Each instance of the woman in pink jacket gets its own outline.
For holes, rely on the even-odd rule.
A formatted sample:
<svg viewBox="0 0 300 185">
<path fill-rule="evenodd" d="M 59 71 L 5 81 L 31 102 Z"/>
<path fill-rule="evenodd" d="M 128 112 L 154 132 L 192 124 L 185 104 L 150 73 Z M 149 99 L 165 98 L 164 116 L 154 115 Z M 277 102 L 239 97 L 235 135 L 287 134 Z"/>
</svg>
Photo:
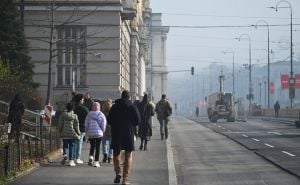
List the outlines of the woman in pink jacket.
<svg viewBox="0 0 300 185">
<path fill-rule="evenodd" d="M 105 131 L 106 125 L 106 118 L 104 114 L 100 111 L 100 105 L 98 102 L 94 102 L 92 106 L 92 111 L 90 111 L 85 120 L 85 128 L 86 134 L 89 139 L 90 142 L 89 163 L 88 163 L 91 167 L 92 165 L 95 167 L 100 167 L 99 159 L 100 151 L 101 140 Z M 93 164 L 93 162 L 95 156 L 95 160 Z"/>
</svg>

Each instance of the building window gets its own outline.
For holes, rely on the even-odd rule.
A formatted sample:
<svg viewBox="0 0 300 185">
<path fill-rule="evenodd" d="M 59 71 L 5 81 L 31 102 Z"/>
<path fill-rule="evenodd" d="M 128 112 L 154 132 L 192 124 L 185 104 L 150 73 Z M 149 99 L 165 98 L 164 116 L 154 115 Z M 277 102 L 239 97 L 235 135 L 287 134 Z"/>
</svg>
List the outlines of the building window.
<svg viewBox="0 0 300 185">
<path fill-rule="evenodd" d="M 57 48 L 58 52 L 57 69 L 57 87 L 71 87 L 75 82 L 75 87 L 86 87 L 86 27 L 82 26 L 58 26 L 57 29 L 58 37 Z"/>
</svg>

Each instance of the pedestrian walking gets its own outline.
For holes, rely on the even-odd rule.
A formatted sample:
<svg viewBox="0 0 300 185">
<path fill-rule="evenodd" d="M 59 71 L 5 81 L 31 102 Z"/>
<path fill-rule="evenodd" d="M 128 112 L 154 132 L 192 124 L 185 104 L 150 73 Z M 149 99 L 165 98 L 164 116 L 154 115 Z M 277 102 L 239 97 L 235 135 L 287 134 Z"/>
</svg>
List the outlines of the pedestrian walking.
<svg viewBox="0 0 300 185">
<path fill-rule="evenodd" d="M 106 118 L 102 112 L 100 111 L 101 107 L 99 103 L 98 102 L 94 102 L 92 106 L 92 111 L 89 112 L 85 120 L 85 130 L 90 142 L 89 161 L 88 165 L 96 167 L 100 167 L 99 159 L 100 155 L 100 150 L 101 140 L 105 131 L 106 123 Z"/>
<path fill-rule="evenodd" d="M 160 126 L 161 140 L 169 138 L 168 137 L 168 127 L 169 117 L 170 117 L 172 113 L 172 109 L 170 104 L 166 98 L 166 96 L 167 95 L 163 94 L 161 100 L 156 104 L 155 111 L 157 114 L 157 118 L 160 124 Z"/>
<path fill-rule="evenodd" d="M 22 115 L 23 115 L 25 111 L 25 107 L 22 99 L 20 95 L 18 94 L 16 94 L 14 98 L 10 103 L 9 105 L 8 120 L 12 125 L 11 132 L 9 136 L 10 139 L 15 139 L 15 142 L 19 143 L 20 136 L 20 132 L 22 127 Z"/>
<path fill-rule="evenodd" d="M 74 161 L 78 164 L 83 164 L 83 161 L 80 159 L 81 157 L 82 146 L 85 135 L 85 121 L 86 117 L 89 112 L 89 110 L 84 106 L 83 105 L 84 101 L 84 97 L 83 94 L 77 94 L 74 98 L 74 100 L 73 100 L 75 104 L 74 113 L 78 116 L 80 133 L 80 137 L 79 142 L 76 143 L 75 150 L 75 157 L 76 161 Z"/>
<path fill-rule="evenodd" d="M 120 155 L 121 150 L 125 150 L 125 159 L 123 169 L 123 178 L 122 183 L 123 185 L 130 184 L 128 180 L 132 162 L 132 153 L 135 149 L 134 145 L 134 141 L 135 127 L 140 124 L 141 121 L 139 113 L 136 107 L 131 102 L 129 99 L 129 92 L 126 90 L 124 90 L 121 95 L 121 99 L 116 100 L 109 113 L 108 118 L 108 123 L 111 124 L 112 138 L 112 144 L 111 148 L 113 149 L 113 158 L 114 170 L 116 175 L 113 183 L 120 183 L 121 179 Z"/>
<path fill-rule="evenodd" d="M 139 149 L 142 150 L 142 149 L 147 150 L 147 144 L 150 139 L 150 138 L 152 135 L 152 130 L 151 119 L 152 117 L 155 113 L 155 108 L 152 103 L 150 103 L 149 99 L 147 94 L 145 94 L 142 101 L 137 106 L 140 114 L 141 120 L 141 121 L 138 127 L 138 135 L 140 138 L 141 139 L 141 143 Z"/>
<path fill-rule="evenodd" d="M 92 110 L 92 106 L 94 102 L 91 97 L 90 93 L 88 92 L 85 93 L 85 97 L 84 104 L 83 105 L 88 108 L 89 112 L 90 111 Z"/>
<path fill-rule="evenodd" d="M 103 158 L 102 162 L 104 163 L 109 162 L 107 163 L 112 163 L 113 154 L 113 150 L 111 148 L 111 127 L 109 123 L 108 123 L 105 130 L 102 141 L 102 148 Z M 102 106 L 102 111 L 106 118 L 107 118 L 110 110 L 112 106 L 112 100 L 110 99 L 106 99 L 108 100 L 105 100 Z"/>
<path fill-rule="evenodd" d="M 58 125 L 59 133 L 61 137 L 63 140 L 63 159 L 61 163 L 63 165 L 65 164 L 68 158 L 69 158 L 69 166 L 76 166 L 75 161 L 74 163 L 75 155 L 75 145 L 78 141 L 79 143 L 80 136 L 79 123 L 77 115 L 73 112 L 74 105 L 71 102 L 66 105 L 66 109 L 61 115 L 59 118 Z M 68 150 L 68 154 L 67 156 L 67 152 Z"/>
<path fill-rule="evenodd" d="M 279 115 L 280 105 L 278 101 L 276 101 L 276 103 L 274 105 L 275 117 L 279 117 Z"/>
<path fill-rule="evenodd" d="M 195 113 L 196 117 L 199 117 L 199 106 L 196 106 L 196 110 Z"/>
</svg>

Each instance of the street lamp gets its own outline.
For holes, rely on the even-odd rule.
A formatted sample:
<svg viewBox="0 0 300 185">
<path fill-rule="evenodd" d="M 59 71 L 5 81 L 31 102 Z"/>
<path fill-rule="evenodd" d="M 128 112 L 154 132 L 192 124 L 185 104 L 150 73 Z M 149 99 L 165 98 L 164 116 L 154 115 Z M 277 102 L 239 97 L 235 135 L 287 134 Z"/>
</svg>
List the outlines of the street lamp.
<svg viewBox="0 0 300 185">
<path fill-rule="evenodd" d="M 295 81 L 293 77 L 293 35 L 292 24 L 293 26 L 292 19 L 292 6 L 290 2 L 285 0 L 280 0 L 276 5 L 276 7 L 268 7 L 276 10 L 276 12 L 281 8 L 290 8 L 290 69 L 290 77 L 289 82 L 290 90 L 289 88 L 290 94 L 290 99 L 291 103 L 290 107 L 292 108 L 293 104 L 294 92 L 294 83 Z M 278 7 L 279 3 L 280 5 L 281 3 L 285 3 L 289 5 L 288 7 Z M 293 88 L 293 89 L 291 88 L 292 86 Z M 293 93 L 290 92 L 293 91 Z"/>
<path fill-rule="evenodd" d="M 252 73 L 251 58 L 251 39 L 249 35 L 247 34 L 241 34 L 239 38 L 235 38 L 239 41 L 242 41 L 240 40 L 244 38 L 248 39 L 249 43 L 249 91 L 248 95 L 249 105 L 249 112 L 251 109 L 251 101 L 253 97 L 252 92 L 253 91 L 252 86 L 252 79 L 251 75 Z"/>
<path fill-rule="evenodd" d="M 269 24 L 264 20 L 258 20 L 255 26 L 256 30 L 257 28 L 259 23 L 264 23 L 267 27 L 267 53 L 268 57 L 267 55 L 268 60 L 267 67 L 267 76 L 268 80 L 267 78 L 268 92 L 267 100 L 268 104 L 268 109 L 270 106 L 270 51 L 269 47 L 270 49 L 269 45 L 270 46 L 269 42 L 270 44 L 269 35 Z"/>
<path fill-rule="evenodd" d="M 263 83 L 259 82 L 259 97 L 260 107 L 261 105 L 261 88 L 262 84 Z"/>
<path fill-rule="evenodd" d="M 233 71 L 233 75 L 232 73 L 233 79 L 233 84 L 232 89 L 233 87 L 232 92 L 234 96 L 235 94 L 235 70 L 234 55 L 234 51 L 233 50 L 229 51 L 225 50 L 227 51 L 221 51 L 225 54 L 230 53 L 232 53 L 233 61 L 232 65 L 233 69 L 232 68 Z"/>
<path fill-rule="evenodd" d="M 265 107 L 266 107 L 266 95 L 267 89 L 266 85 L 267 83 L 265 79 L 264 83 L 265 89 L 265 94 L 264 92 L 265 96 L 264 94 Z"/>
</svg>

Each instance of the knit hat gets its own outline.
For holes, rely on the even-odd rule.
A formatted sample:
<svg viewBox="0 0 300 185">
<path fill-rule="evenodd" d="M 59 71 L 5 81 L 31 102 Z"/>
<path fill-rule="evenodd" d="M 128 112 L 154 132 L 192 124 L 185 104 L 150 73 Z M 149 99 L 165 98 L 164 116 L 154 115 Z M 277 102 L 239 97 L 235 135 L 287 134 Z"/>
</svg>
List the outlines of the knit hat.
<svg viewBox="0 0 300 185">
<path fill-rule="evenodd" d="M 94 102 L 92 106 L 92 110 L 95 111 L 100 111 L 101 110 L 101 106 L 98 102 Z"/>
</svg>

